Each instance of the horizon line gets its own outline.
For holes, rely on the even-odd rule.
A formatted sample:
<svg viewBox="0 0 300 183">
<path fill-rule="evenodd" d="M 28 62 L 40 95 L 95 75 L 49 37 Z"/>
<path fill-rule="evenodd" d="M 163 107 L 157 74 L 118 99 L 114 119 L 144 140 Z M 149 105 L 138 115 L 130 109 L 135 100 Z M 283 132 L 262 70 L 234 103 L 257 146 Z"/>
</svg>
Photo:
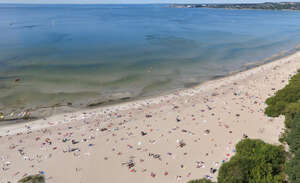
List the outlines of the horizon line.
<svg viewBox="0 0 300 183">
<path fill-rule="evenodd" d="M 287 2 L 291 3 L 292 2 L 296 3 L 300 3 L 299 1 L 285 1 L 279 2 L 265 1 L 267 2 L 262 2 L 254 3 L 256 2 L 248 3 L 250 2 L 240 3 L 234 3 L 230 2 L 222 3 L 177 3 L 179 2 L 171 3 L 163 3 L 165 2 L 158 3 L 160 2 L 154 3 L 116 3 L 89 3 L 79 2 L 73 3 L 75 2 L 70 3 L 66 2 L 56 3 L 47 2 L 43 3 L 32 3 L 34 2 L 20 3 L 16 2 L 14 3 L 0 2 L 0 4 L 13 5 L 28 5 L 26 4 L 35 5 L 43 5 L 47 4 L 52 5 L 152 5 L 173 4 L 255 4 L 272 3 L 283 3 Z"/>
</svg>

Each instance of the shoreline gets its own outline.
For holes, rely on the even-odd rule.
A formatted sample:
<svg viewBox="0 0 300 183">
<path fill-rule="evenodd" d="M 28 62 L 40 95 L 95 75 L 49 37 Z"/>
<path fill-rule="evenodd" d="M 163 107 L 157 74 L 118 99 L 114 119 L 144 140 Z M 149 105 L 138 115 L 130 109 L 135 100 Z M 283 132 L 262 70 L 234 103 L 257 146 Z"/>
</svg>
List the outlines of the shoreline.
<svg viewBox="0 0 300 183">
<path fill-rule="evenodd" d="M 235 153 L 235 146 L 245 135 L 254 139 L 258 138 L 272 144 L 281 144 L 278 140 L 284 128 L 284 117 L 271 118 L 264 115 L 265 99 L 286 85 L 289 79 L 300 67 L 300 51 L 293 54 L 263 65 L 225 77 L 209 81 L 189 89 L 185 89 L 161 96 L 66 114 L 62 114 L 31 122 L 4 127 L 0 127 L 0 165 L 2 164 L 0 183 L 15 182 L 24 176 L 41 172 L 45 175 L 47 183 L 79 182 L 86 183 L 100 180 L 104 182 L 119 182 L 123 181 L 135 183 L 141 182 L 150 183 L 154 181 L 158 183 L 175 182 L 185 183 L 190 180 L 207 177 L 215 181 L 218 173 L 209 172 L 212 167 L 218 169 L 223 162 L 227 162 Z M 130 161 L 134 162 L 134 166 L 129 168 L 127 166 Z"/>
<path fill-rule="evenodd" d="M 159 98 L 172 97 L 181 93 L 189 92 L 189 90 L 199 90 L 203 87 L 208 83 L 213 82 L 218 82 L 219 80 L 223 80 L 227 78 L 229 80 L 237 75 L 244 73 L 245 74 L 254 70 L 259 70 L 259 67 L 265 66 L 272 63 L 275 65 L 276 62 L 280 62 L 282 59 L 286 59 L 295 55 L 300 55 L 300 44 L 292 49 L 285 52 L 270 56 L 260 61 L 246 64 L 239 70 L 230 72 L 228 75 L 218 76 L 203 82 L 191 87 L 175 89 L 170 91 L 166 91 L 159 95 L 143 96 L 135 98 L 131 98 L 127 101 L 119 102 L 123 100 L 121 98 L 120 101 L 116 100 L 116 102 L 98 105 L 90 107 L 84 108 L 70 112 L 65 112 L 59 113 L 41 118 L 33 120 L 21 120 L 21 122 L 15 122 L 12 124 L 6 124 L 10 121 L 2 121 L 7 123 L 0 126 L 0 136 L 9 134 L 12 135 L 22 132 L 26 132 L 27 126 L 31 126 L 31 129 L 37 130 L 53 126 L 53 124 L 49 125 L 44 124 L 47 122 L 64 118 L 64 116 L 77 115 L 81 113 L 85 113 L 94 112 L 100 110 L 102 112 L 106 110 L 119 110 L 118 108 L 126 107 L 122 110 L 128 110 L 131 106 L 136 108 L 135 104 L 136 105 L 151 104 L 152 100 L 161 100 Z M 8 129 L 11 132 L 7 133 Z M 63 119 L 66 120 L 71 120 L 69 119 Z M 26 126 L 26 129 L 23 127 Z"/>
<path fill-rule="evenodd" d="M 247 63 L 242 66 L 237 70 L 230 71 L 228 74 L 218 76 L 217 75 L 209 79 L 199 83 L 192 86 L 182 88 L 172 89 L 168 91 L 162 91 L 159 95 L 158 93 L 145 96 L 142 94 L 134 97 L 128 96 L 121 98 L 112 99 L 108 100 L 104 100 L 98 103 L 96 101 L 91 103 L 84 107 L 78 107 L 64 108 L 69 106 L 67 104 L 56 107 L 45 107 L 34 109 L 36 110 L 25 112 L 27 111 L 21 112 L 24 113 L 38 112 L 40 109 L 47 108 L 54 111 L 63 110 L 63 112 L 56 112 L 47 114 L 44 116 L 29 116 L 29 119 L 25 119 L 22 117 L 13 119 L 7 118 L 7 120 L 0 120 L 0 136 L 2 127 L 7 127 L 19 124 L 20 125 L 37 121 L 41 121 L 48 118 L 55 116 L 68 114 L 84 112 L 92 110 L 104 108 L 111 107 L 123 104 L 141 101 L 171 95 L 174 93 L 180 92 L 183 90 L 188 90 L 200 87 L 204 84 L 208 82 L 217 80 L 235 75 L 267 64 L 273 62 L 275 62 L 286 57 L 293 55 L 300 51 L 300 43 L 291 49 L 282 51 L 277 54 L 274 54 L 261 60 Z"/>
</svg>

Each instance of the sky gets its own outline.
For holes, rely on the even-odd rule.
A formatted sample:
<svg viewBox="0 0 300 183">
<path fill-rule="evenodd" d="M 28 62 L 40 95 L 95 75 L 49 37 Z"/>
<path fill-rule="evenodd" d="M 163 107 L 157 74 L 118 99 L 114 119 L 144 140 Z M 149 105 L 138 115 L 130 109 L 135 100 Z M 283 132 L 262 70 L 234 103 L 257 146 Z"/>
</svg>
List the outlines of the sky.
<svg viewBox="0 0 300 183">
<path fill-rule="evenodd" d="M 0 0 L 0 3 L 24 3 L 45 4 L 132 4 L 130 3 L 137 4 L 143 4 L 162 3 L 249 3 L 270 2 L 280 2 L 284 1 L 285 2 L 290 0 Z M 291 0 L 289 1 L 300 2 L 300 0 Z"/>
</svg>

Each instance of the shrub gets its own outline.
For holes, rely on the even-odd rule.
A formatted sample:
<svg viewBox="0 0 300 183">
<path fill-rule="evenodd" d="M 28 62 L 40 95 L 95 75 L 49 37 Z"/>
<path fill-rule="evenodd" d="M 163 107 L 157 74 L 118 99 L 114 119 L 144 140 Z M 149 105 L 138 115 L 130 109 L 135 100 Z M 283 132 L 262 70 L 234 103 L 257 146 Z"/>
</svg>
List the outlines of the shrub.
<svg viewBox="0 0 300 183">
<path fill-rule="evenodd" d="M 187 183 L 215 183 L 210 180 L 204 178 L 202 179 L 192 180 Z"/>
<path fill-rule="evenodd" d="M 277 146 L 265 143 L 261 140 L 244 139 L 237 144 L 236 149 L 236 155 L 232 157 L 230 161 L 223 164 L 220 168 L 218 178 L 218 183 L 240 183 L 244 182 L 255 183 L 257 182 L 262 183 L 283 183 L 285 178 L 283 169 L 285 161 L 285 152 L 283 146 Z"/>
<path fill-rule="evenodd" d="M 287 166 L 287 171 L 288 177 L 291 183 L 300 183 L 300 114 L 297 114 L 291 122 L 291 127 L 286 134 L 285 140 L 289 146 L 289 147 L 291 154 L 291 159 L 288 161 Z"/>
<path fill-rule="evenodd" d="M 285 140 L 289 146 L 290 152 L 293 153 L 294 153 L 300 149 L 300 114 L 299 114 L 290 122 L 291 128 L 286 131 Z"/>
<path fill-rule="evenodd" d="M 291 183 L 300 183 L 300 72 L 293 76 L 286 87 L 276 92 L 274 96 L 269 98 L 266 100 L 267 106 L 265 113 L 269 116 L 276 117 L 280 115 L 285 115 L 285 124 L 286 128 L 280 139 L 282 142 L 286 142 L 289 146 L 290 152 L 290 158 L 287 163 L 286 167 L 286 171 L 288 178 Z"/>
<path fill-rule="evenodd" d="M 288 177 L 291 183 L 300 183 L 300 149 L 298 149 L 295 154 L 293 158 L 287 163 L 287 171 L 286 171 L 288 175 Z"/>
<path fill-rule="evenodd" d="M 293 108 L 297 111 L 292 111 L 294 112 L 300 112 L 300 101 L 299 103 L 300 95 L 300 72 L 297 73 L 297 74 L 292 77 L 287 86 L 282 89 L 277 91 L 274 96 L 267 99 L 266 101 L 267 107 L 265 110 L 265 114 L 272 117 L 277 117 L 280 115 L 284 115 L 292 112 L 290 109 L 286 110 L 288 105 L 292 103 L 298 103 L 296 107 Z"/>
<path fill-rule="evenodd" d="M 45 183 L 45 179 L 44 176 L 43 176 L 39 174 L 35 175 L 31 175 L 24 178 L 18 181 L 18 183 Z"/>
</svg>

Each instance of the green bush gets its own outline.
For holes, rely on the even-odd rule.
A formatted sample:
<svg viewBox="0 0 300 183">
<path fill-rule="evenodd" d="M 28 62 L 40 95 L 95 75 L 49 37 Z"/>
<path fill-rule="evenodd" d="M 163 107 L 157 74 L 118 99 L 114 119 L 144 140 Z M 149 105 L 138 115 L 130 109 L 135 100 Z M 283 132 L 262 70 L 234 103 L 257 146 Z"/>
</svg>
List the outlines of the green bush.
<svg viewBox="0 0 300 183">
<path fill-rule="evenodd" d="M 290 152 L 293 153 L 294 153 L 300 149 L 300 114 L 299 114 L 292 120 L 291 121 L 291 128 L 287 131 L 285 136 L 285 140 L 289 146 Z"/>
<path fill-rule="evenodd" d="M 45 179 L 44 176 L 43 176 L 39 174 L 35 175 L 31 175 L 24 178 L 18 181 L 18 183 L 45 183 Z"/>
<path fill-rule="evenodd" d="M 287 163 L 287 171 L 286 171 L 288 175 L 288 177 L 291 183 L 300 183 L 300 149 L 298 149 L 295 153 L 293 158 Z"/>
<path fill-rule="evenodd" d="M 244 139 L 237 144 L 236 149 L 236 155 L 232 157 L 230 161 L 223 164 L 219 171 L 218 179 L 218 183 L 241 183 L 245 182 L 254 183 L 280 183 L 284 182 L 285 177 L 284 173 L 285 153 L 283 146 L 276 146 L 269 144 L 265 143 L 261 140 Z"/>
<path fill-rule="evenodd" d="M 291 154 L 291 159 L 288 161 L 287 166 L 287 172 L 289 179 L 291 183 L 300 183 L 300 114 L 297 114 L 291 122 L 291 127 L 286 133 L 285 141 L 286 141 L 289 146 L 289 147 Z"/>
<path fill-rule="evenodd" d="M 297 74 L 292 77 L 287 86 L 282 89 L 277 91 L 274 96 L 267 99 L 266 101 L 267 107 L 265 110 L 265 114 L 272 117 L 277 117 L 280 115 L 284 115 L 292 112 L 291 110 L 286 108 L 288 105 L 293 103 L 297 103 L 297 106 L 295 107 L 293 112 L 300 112 L 300 101 L 299 103 L 300 95 L 300 72 L 297 73 Z"/>
<path fill-rule="evenodd" d="M 210 180 L 204 178 L 202 179 L 192 180 L 187 183 L 215 183 Z"/>
<path fill-rule="evenodd" d="M 289 159 L 286 164 L 286 171 L 288 178 L 291 183 L 300 183 L 300 71 L 296 75 L 292 77 L 287 86 L 280 90 L 276 92 L 274 96 L 267 99 L 266 102 L 268 106 L 265 111 L 265 114 L 272 117 L 276 117 L 280 115 L 285 115 L 285 124 L 286 128 L 280 139 L 282 142 L 286 142 L 289 146 Z"/>
</svg>

